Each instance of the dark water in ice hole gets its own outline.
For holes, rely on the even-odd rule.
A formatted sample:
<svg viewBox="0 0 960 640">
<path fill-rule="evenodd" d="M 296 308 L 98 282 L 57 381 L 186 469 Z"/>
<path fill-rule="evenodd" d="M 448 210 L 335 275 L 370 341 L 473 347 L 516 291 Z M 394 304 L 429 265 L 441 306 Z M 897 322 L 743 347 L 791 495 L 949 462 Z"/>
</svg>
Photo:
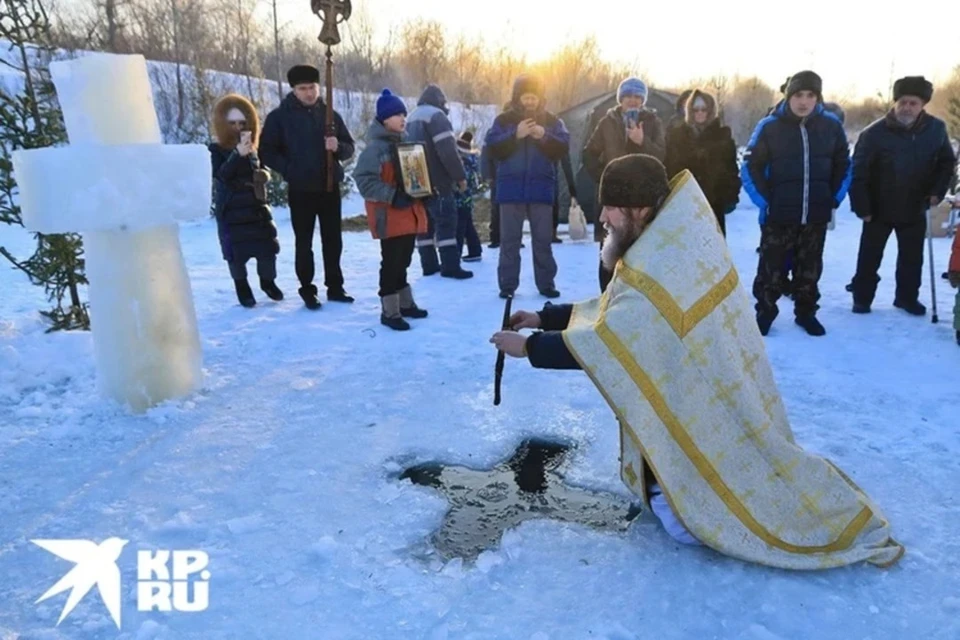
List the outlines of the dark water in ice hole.
<svg viewBox="0 0 960 640">
<path fill-rule="evenodd" d="M 509 459 L 488 470 L 477 470 L 459 466 L 447 466 L 437 463 L 425 463 L 407 469 L 399 476 L 416 484 L 435 488 L 447 497 L 450 507 L 439 530 L 432 535 L 431 542 L 445 560 L 460 557 L 467 561 L 475 559 L 482 551 L 498 547 L 503 532 L 530 519 L 552 519 L 581 524 L 607 531 L 624 531 L 641 511 L 640 505 L 617 495 L 578 488 L 565 484 L 562 472 L 570 447 L 562 444 L 536 439 L 530 439 L 522 442 Z"/>
</svg>

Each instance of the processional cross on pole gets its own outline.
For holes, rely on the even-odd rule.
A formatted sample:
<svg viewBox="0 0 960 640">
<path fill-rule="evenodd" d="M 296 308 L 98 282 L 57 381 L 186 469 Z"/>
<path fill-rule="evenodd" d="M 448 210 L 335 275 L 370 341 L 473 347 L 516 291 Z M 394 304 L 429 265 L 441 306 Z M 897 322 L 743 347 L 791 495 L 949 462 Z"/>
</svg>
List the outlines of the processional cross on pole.
<svg viewBox="0 0 960 640">
<path fill-rule="evenodd" d="M 333 75 L 332 46 L 339 44 L 342 40 L 337 26 L 350 18 L 352 11 L 351 0 L 311 0 L 311 10 L 319 16 L 323 24 L 318 40 L 326 46 L 325 58 L 326 120 L 326 136 L 331 137 L 336 137 L 336 127 L 333 114 Z M 328 150 L 327 155 L 327 191 L 332 192 L 335 187 L 334 153 Z"/>
</svg>

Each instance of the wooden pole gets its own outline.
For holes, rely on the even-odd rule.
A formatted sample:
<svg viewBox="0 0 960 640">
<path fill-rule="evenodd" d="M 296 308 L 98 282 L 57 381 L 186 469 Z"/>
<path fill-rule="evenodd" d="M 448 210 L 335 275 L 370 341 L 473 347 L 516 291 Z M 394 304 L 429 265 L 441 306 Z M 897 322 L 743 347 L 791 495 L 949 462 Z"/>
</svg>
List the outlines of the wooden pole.
<svg viewBox="0 0 960 640">
<path fill-rule="evenodd" d="M 283 76 L 282 71 L 282 66 L 277 11 L 277 0 L 273 0 L 272 4 L 273 8 L 274 37 L 275 43 L 275 51 L 277 66 L 277 79 L 278 99 L 281 103 L 283 101 L 282 80 Z"/>
<path fill-rule="evenodd" d="M 328 137 L 337 137 L 336 125 L 334 120 L 333 97 L 333 75 L 332 48 L 328 45 L 326 51 L 326 75 L 325 79 L 326 85 L 326 133 Z M 334 192 L 335 173 L 334 166 L 334 152 L 327 150 L 327 192 Z"/>
</svg>

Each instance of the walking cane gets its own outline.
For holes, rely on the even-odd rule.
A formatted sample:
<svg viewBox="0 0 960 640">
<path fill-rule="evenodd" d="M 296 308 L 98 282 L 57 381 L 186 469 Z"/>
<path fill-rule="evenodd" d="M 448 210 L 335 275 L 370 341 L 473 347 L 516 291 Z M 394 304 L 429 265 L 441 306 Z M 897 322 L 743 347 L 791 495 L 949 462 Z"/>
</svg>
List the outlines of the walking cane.
<svg viewBox="0 0 960 640">
<path fill-rule="evenodd" d="M 505 352 L 499 351 L 497 357 L 495 367 L 495 378 L 494 405 L 498 407 L 501 402 L 501 384 L 505 360 Z M 511 312 L 512 298 L 512 294 L 506 300 L 504 313 L 502 323 L 502 330 L 510 330 L 509 322 Z"/>
<path fill-rule="evenodd" d="M 932 323 L 937 324 L 938 320 L 935 270 L 933 253 L 932 230 L 932 216 L 929 206 L 927 209 L 927 241 L 929 257 L 929 266 L 931 286 L 932 304 Z"/>
</svg>

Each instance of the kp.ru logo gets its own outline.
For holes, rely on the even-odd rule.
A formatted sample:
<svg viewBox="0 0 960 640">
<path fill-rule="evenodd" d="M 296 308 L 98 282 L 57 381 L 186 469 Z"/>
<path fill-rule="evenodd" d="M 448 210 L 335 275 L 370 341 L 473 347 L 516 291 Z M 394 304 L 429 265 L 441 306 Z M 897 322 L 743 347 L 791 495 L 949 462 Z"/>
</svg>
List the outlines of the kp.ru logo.
<svg viewBox="0 0 960 640">
<path fill-rule="evenodd" d="M 210 560 L 205 552 L 193 550 L 159 550 L 155 552 L 140 550 L 137 555 L 137 610 L 143 612 L 155 610 L 166 612 L 174 611 L 193 612 L 206 610 L 209 605 L 209 588 L 210 572 L 206 568 Z M 117 627 L 121 629 L 121 577 L 117 562 L 128 540 L 112 537 L 99 544 L 86 540 L 31 540 L 35 544 L 61 558 L 74 563 L 74 567 L 39 598 L 37 603 L 71 589 L 57 626 L 68 616 L 82 599 L 96 586 L 103 602 Z"/>
</svg>

